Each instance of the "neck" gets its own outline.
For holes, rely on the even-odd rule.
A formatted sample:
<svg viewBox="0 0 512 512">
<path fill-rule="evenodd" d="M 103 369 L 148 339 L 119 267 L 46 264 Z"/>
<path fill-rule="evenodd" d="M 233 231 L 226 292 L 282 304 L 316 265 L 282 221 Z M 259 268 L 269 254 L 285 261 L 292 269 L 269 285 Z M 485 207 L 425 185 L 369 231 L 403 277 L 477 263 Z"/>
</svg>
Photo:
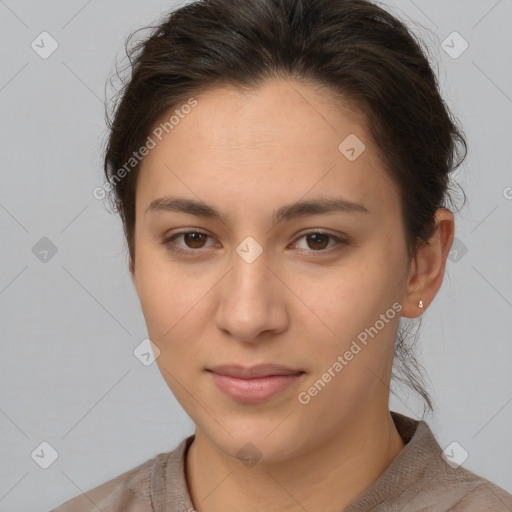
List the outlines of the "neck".
<svg viewBox="0 0 512 512">
<path fill-rule="evenodd" d="M 200 428 L 196 428 L 195 438 L 188 451 L 186 461 L 186 480 L 194 507 L 199 512 L 259 511 L 263 509 L 270 512 L 287 511 L 333 512 L 341 510 L 347 506 L 374 482 L 401 451 L 405 445 L 396 428 L 387 407 L 377 415 L 375 410 L 363 414 L 345 428 L 307 452 L 277 463 L 266 464 L 261 462 L 249 467 L 218 450 Z"/>
</svg>

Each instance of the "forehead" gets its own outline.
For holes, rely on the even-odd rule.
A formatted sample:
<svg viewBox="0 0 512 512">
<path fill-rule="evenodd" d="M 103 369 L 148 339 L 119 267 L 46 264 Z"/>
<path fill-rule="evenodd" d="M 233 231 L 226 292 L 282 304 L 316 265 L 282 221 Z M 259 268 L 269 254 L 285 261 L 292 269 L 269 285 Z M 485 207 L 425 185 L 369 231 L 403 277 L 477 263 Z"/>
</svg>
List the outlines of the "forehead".
<svg viewBox="0 0 512 512">
<path fill-rule="evenodd" d="M 187 118 L 187 130 L 179 130 L 184 137 L 193 132 L 198 144 L 205 144 L 220 150 L 226 147 L 232 149 L 253 149 L 257 151 L 263 147 L 280 149 L 308 147 L 325 149 L 329 145 L 336 145 L 347 130 L 356 130 L 362 138 L 366 138 L 364 131 L 365 118 L 361 112 L 345 103 L 336 100 L 325 87 L 280 79 L 267 80 L 258 89 L 250 89 L 231 86 L 218 87 L 205 91 L 196 97 L 197 105 Z"/>
<path fill-rule="evenodd" d="M 234 194 L 259 202 L 263 193 L 276 199 L 284 194 L 295 200 L 314 189 L 325 192 L 336 188 L 349 199 L 361 202 L 375 200 L 374 195 L 395 194 L 394 186 L 384 169 L 376 149 L 365 128 L 366 120 L 361 112 L 335 99 L 326 89 L 293 81 L 269 80 L 262 87 L 252 90 L 243 90 L 232 87 L 217 87 L 195 96 L 196 106 L 175 119 L 173 127 L 163 134 L 143 161 L 137 194 L 137 202 L 144 202 L 144 208 L 165 189 L 172 193 L 177 188 L 202 198 L 220 192 L 225 199 Z M 156 126 L 170 118 L 171 112 L 163 116 Z M 180 109 L 178 104 L 172 110 Z"/>
</svg>

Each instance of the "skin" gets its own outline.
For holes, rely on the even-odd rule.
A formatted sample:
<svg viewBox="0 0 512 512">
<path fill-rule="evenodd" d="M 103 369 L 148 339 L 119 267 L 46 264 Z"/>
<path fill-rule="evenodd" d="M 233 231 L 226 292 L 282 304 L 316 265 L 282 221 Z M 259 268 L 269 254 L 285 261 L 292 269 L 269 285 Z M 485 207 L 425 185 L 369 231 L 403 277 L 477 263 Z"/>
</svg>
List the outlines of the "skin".
<svg viewBox="0 0 512 512">
<path fill-rule="evenodd" d="M 444 208 L 436 212 L 436 230 L 429 244 L 420 246 L 414 259 L 408 260 L 398 190 L 386 172 L 359 112 L 335 101 L 324 89 L 290 80 L 269 80 L 259 89 L 245 93 L 230 87 L 216 87 L 196 96 L 198 104 L 144 159 L 136 191 L 135 260 L 130 269 L 152 342 L 161 350 L 156 362 L 172 392 L 196 425 L 195 438 L 186 457 L 186 479 L 194 506 L 200 512 L 247 510 L 286 511 L 340 511 L 372 484 L 405 446 L 387 408 L 394 346 L 400 317 L 397 313 L 307 405 L 300 403 L 297 394 L 308 389 L 349 347 L 358 334 L 374 324 L 396 302 L 402 306 L 401 316 L 418 317 L 431 303 L 441 285 L 454 231 L 453 214 Z M 240 404 L 218 390 L 206 368 L 220 364 L 256 365 L 268 361 L 306 372 L 296 385 L 260 404 Z M 308 215 L 273 225 L 272 214 L 280 207 L 298 199 L 344 198 L 365 205 L 368 213 L 348 212 Z M 226 222 L 173 211 L 145 212 L 152 200 L 169 195 L 198 200 L 214 205 L 230 219 Z M 337 147 L 350 134 L 355 134 L 367 147 L 355 161 L 349 161 Z M 248 235 L 255 239 L 264 252 L 249 264 L 235 250 Z M 173 251 L 162 243 L 164 237 L 182 230 L 207 233 L 207 238 L 196 240 L 181 236 L 170 243 L 189 251 L 189 255 Z M 238 451 L 248 442 L 255 446 L 260 460 L 250 467 L 237 458 Z M 335 239 L 303 236 L 320 231 L 348 240 L 338 246 Z M 417 308 L 421 298 L 425 308 Z"/>
</svg>

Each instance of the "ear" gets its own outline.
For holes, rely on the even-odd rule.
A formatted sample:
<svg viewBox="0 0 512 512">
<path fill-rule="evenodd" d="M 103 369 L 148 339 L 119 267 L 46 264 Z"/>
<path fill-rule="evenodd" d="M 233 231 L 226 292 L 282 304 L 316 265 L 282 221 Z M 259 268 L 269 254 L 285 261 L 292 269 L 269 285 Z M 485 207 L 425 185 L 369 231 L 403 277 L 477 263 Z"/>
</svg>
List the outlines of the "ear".
<svg viewBox="0 0 512 512">
<path fill-rule="evenodd" d="M 454 234 L 454 223 L 453 214 L 445 208 L 439 208 L 435 214 L 436 229 L 427 244 L 423 243 L 418 247 L 417 252 L 411 263 L 407 280 L 406 296 L 403 301 L 402 316 L 409 318 L 415 318 L 422 314 L 434 298 L 442 284 L 446 264 L 446 260 L 453 242 Z M 423 303 L 423 309 L 418 306 L 420 299 Z"/>
</svg>

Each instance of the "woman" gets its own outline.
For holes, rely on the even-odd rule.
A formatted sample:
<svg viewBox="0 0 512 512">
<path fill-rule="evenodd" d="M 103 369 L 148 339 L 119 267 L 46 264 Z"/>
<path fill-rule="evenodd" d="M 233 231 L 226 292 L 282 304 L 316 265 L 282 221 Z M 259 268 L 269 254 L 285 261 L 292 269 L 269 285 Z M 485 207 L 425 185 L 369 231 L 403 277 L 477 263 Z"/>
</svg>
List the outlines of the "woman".
<svg viewBox="0 0 512 512">
<path fill-rule="evenodd" d="M 439 95 L 438 85 L 424 53 L 404 25 L 382 9 L 364 0 L 216 0 L 194 2 L 174 12 L 131 52 L 132 73 L 115 107 L 105 158 L 105 172 L 124 226 L 130 258 L 130 269 L 160 371 L 174 395 L 195 423 L 195 432 L 170 453 L 163 453 L 58 507 L 55 511 L 257 511 L 512 510 L 511 494 L 460 466 L 464 448 L 456 442 L 443 451 L 426 423 L 389 410 L 388 403 L 393 364 L 409 365 L 399 327 L 400 318 L 418 318 L 432 302 L 442 283 L 454 231 L 453 213 L 447 208 L 449 175 L 465 158 L 465 138 Z M 419 378 L 406 369 L 406 378 L 432 408 Z"/>
</svg>

